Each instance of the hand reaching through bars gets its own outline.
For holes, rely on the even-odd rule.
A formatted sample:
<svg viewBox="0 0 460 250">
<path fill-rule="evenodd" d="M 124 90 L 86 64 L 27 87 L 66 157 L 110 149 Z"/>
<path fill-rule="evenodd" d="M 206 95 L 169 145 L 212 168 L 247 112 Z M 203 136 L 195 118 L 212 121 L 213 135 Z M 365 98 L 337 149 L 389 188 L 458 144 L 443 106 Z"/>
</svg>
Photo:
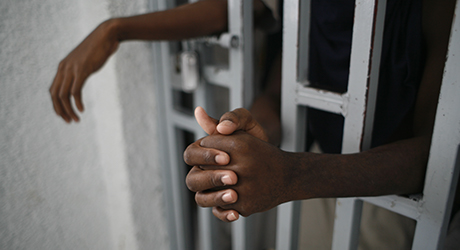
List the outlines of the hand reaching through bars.
<svg viewBox="0 0 460 250">
<path fill-rule="evenodd" d="M 55 112 L 69 124 L 72 120 L 78 122 L 79 118 L 71 103 L 71 97 L 73 97 L 77 108 L 81 113 L 85 109 L 82 100 L 82 88 L 87 78 L 93 73 L 101 68 L 108 59 L 118 48 L 119 42 L 111 27 L 111 22 L 105 22 L 100 25 L 79 45 L 60 62 L 55 78 L 49 90 L 50 92 Z"/>
<path fill-rule="evenodd" d="M 246 109 L 238 109 L 224 114 L 219 121 L 209 117 L 200 106 L 195 112 L 196 119 L 200 125 L 210 136 L 201 139 L 190 145 L 184 153 L 184 159 L 187 164 L 194 166 L 190 171 L 186 179 L 187 185 L 190 190 L 197 192 L 195 198 L 198 205 L 205 207 L 213 207 L 213 214 L 220 219 L 229 222 L 238 219 L 238 213 L 245 216 L 258 212 L 265 211 L 285 201 L 286 195 L 282 188 L 289 186 L 286 182 L 288 178 L 287 173 L 283 168 L 283 162 L 288 159 L 286 153 L 271 144 L 267 143 L 268 139 L 262 127 L 255 121 Z"/>
<path fill-rule="evenodd" d="M 70 99 L 74 98 L 77 109 L 82 113 L 84 109 L 81 91 L 86 79 L 93 73 L 100 69 L 111 55 L 117 50 L 120 42 L 132 40 L 152 41 L 167 40 L 180 40 L 211 35 L 212 34 L 219 34 L 227 30 L 227 2 L 207 0 L 183 5 L 168 10 L 127 17 L 114 18 L 103 22 L 80 44 L 61 61 L 52 84 L 49 90 L 55 112 L 67 122 L 80 121 Z M 265 16 L 267 11 L 271 11 L 261 2 L 254 5 L 255 16 Z"/>
</svg>

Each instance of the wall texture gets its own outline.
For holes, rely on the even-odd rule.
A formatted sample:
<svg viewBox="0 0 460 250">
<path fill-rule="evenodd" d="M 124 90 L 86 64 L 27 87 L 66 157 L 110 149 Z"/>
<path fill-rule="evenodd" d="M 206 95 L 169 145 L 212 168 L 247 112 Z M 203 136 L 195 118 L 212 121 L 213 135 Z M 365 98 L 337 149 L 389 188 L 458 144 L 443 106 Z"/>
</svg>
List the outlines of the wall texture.
<svg viewBox="0 0 460 250">
<path fill-rule="evenodd" d="M 148 0 L 123 1 L 119 0 L 79 1 L 45 0 L 1 0 L 0 6 L 0 249 L 169 249 L 160 166 L 157 151 L 158 146 L 156 126 L 157 107 L 153 77 L 150 44 L 135 42 L 123 44 L 117 53 L 104 67 L 87 82 L 83 94 L 86 110 L 81 116 L 81 123 L 68 125 L 54 114 L 48 91 L 59 62 L 75 46 L 100 22 L 112 16 L 126 15 L 148 11 Z"/>
</svg>

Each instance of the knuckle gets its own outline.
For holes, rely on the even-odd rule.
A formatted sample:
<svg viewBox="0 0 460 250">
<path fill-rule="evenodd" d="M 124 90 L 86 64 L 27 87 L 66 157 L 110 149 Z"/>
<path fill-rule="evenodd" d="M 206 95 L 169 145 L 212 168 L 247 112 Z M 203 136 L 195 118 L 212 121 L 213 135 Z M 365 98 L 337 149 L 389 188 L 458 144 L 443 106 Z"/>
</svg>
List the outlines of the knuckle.
<svg viewBox="0 0 460 250">
<path fill-rule="evenodd" d="M 227 143 L 228 148 L 232 151 L 233 151 L 239 147 L 241 146 L 234 140 L 229 140 Z"/>
<path fill-rule="evenodd" d="M 220 176 L 216 175 L 213 175 L 211 179 L 211 183 L 213 187 L 219 187 L 223 186 L 223 184 L 221 180 Z"/>
<path fill-rule="evenodd" d="M 186 178 L 186 185 L 189 190 L 193 192 L 197 192 L 198 190 L 196 189 L 195 182 L 194 178 L 191 175 L 190 177 L 190 173 L 189 173 Z"/>
<path fill-rule="evenodd" d="M 201 200 L 199 196 L 199 193 L 196 193 L 195 196 L 195 201 L 197 205 L 202 206 L 201 201 L 200 203 Z"/>
<path fill-rule="evenodd" d="M 71 91 L 71 95 L 75 97 L 79 96 L 80 95 L 80 91 L 76 89 L 72 89 Z"/>
<path fill-rule="evenodd" d="M 68 64 L 66 60 L 64 60 L 60 62 L 58 67 L 58 71 L 68 71 L 70 68 L 69 62 Z"/>
<path fill-rule="evenodd" d="M 204 162 L 209 163 L 214 163 L 214 158 L 212 152 L 211 152 L 208 150 L 206 150 L 203 154 L 203 156 Z"/>
<path fill-rule="evenodd" d="M 60 62 L 58 66 L 58 70 L 62 70 L 66 67 L 66 63 L 64 60 Z"/>
<path fill-rule="evenodd" d="M 191 156 L 192 158 L 191 154 L 190 149 L 191 151 L 191 146 L 192 145 L 188 146 L 186 150 L 184 151 L 183 156 L 184 162 L 189 165 L 192 165 Z"/>
<path fill-rule="evenodd" d="M 62 92 L 58 94 L 58 96 L 60 99 L 64 99 L 67 98 L 68 95 Z"/>
<path fill-rule="evenodd" d="M 201 192 L 197 192 L 195 195 L 195 201 L 197 204 L 198 205 L 202 207 L 207 207 L 207 199 L 205 194 L 204 196 Z"/>
<path fill-rule="evenodd" d="M 213 197 L 213 201 L 214 205 L 222 205 L 223 203 L 222 199 L 222 195 L 216 195 Z"/>
</svg>

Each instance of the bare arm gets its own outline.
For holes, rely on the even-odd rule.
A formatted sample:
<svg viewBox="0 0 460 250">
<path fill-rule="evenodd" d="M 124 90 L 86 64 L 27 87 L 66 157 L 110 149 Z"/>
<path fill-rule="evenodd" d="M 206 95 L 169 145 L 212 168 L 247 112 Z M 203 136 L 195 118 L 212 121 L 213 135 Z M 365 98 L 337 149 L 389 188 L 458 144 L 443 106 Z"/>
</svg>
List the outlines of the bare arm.
<svg viewBox="0 0 460 250">
<path fill-rule="evenodd" d="M 82 88 L 87 78 L 93 73 L 100 69 L 108 59 L 117 49 L 120 42 L 131 40 L 177 40 L 221 33 L 227 30 L 227 0 L 203 0 L 168 10 L 129 17 L 116 18 L 110 19 L 102 23 L 72 51 L 60 63 L 56 75 L 50 88 L 50 92 L 55 112 L 67 122 L 80 121 L 71 104 L 71 95 L 75 100 L 75 104 L 81 113 L 84 109 L 81 93 Z M 266 16 L 269 11 L 265 5 L 259 0 L 254 0 L 254 14 L 256 19 Z"/>
<path fill-rule="evenodd" d="M 308 153 L 300 153 L 292 156 L 297 159 L 297 163 L 292 164 L 295 170 L 293 176 L 304 176 L 306 180 L 299 180 L 299 185 L 304 187 L 303 195 L 293 199 L 302 199 L 316 197 L 325 197 L 358 196 L 393 194 L 404 194 L 421 192 L 423 187 L 426 165 L 428 158 L 434 121 L 449 37 L 455 1 L 448 0 L 440 1 L 425 0 L 423 12 L 423 30 L 427 46 L 427 57 L 414 112 L 414 121 L 413 128 L 415 136 L 412 138 L 385 145 L 359 154 L 343 155 L 319 155 Z M 331 185 L 320 185 L 325 182 Z"/>
<path fill-rule="evenodd" d="M 347 155 L 337 155 L 302 153 L 290 153 L 282 151 L 273 146 L 241 132 L 228 136 L 210 136 L 200 141 L 201 151 L 195 149 L 196 157 L 191 157 L 188 163 L 193 165 L 213 165 L 200 162 L 200 154 L 207 148 L 219 149 L 229 154 L 231 161 L 224 169 L 234 171 L 238 177 L 238 183 L 230 189 L 213 192 L 202 192 L 194 186 L 194 182 L 188 183 L 190 189 L 197 191 L 196 200 L 200 206 L 214 206 L 214 215 L 225 221 L 229 221 L 227 212 L 235 210 L 245 215 L 266 210 L 286 201 L 320 197 L 374 196 L 376 195 L 417 193 L 422 191 L 437 103 L 444 64 L 452 17 L 455 2 L 450 0 L 440 1 L 424 1 L 423 26 L 427 44 L 427 59 L 415 107 L 413 128 L 415 136 L 409 139 L 402 140 L 360 153 Z M 253 115 L 265 127 L 264 119 L 280 113 L 275 108 L 272 115 Z M 258 110 L 257 105 L 264 102 L 275 103 L 267 96 L 257 101 L 253 110 Z M 238 198 L 230 201 L 218 198 L 229 192 Z M 199 175 L 192 174 L 191 177 L 197 180 L 202 180 Z M 264 127 L 265 131 L 271 131 L 271 128 Z M 211 168 L 204 166 L 204 170 Z"/>
</svg>

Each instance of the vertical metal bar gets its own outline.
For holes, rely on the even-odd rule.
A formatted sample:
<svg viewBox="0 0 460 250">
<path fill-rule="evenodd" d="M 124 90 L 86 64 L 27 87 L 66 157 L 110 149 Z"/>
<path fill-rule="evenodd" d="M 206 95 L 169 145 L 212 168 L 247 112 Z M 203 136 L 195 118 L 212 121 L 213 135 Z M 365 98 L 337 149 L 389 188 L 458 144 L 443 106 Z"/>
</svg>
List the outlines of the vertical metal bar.
<svg viewBox="0 0 460 250">
<path fill-rule="evenodd" d="M 309 65 L 308 67 L 309 57 L 309 48 L 310 40 L 309 38 L 310 32 L 311 0 L 304 0 L 299 2 L 300 7 L 298 17 L 299 22 L 298 27 L 298 43 L 299 45 L 297 57 L 298 63 L 297 75 L 298 81 L 302 83 L 307 81 L 308 73 Z"/>
<path fill-rule="evenodd" d="M 253 97 L 253 69 L 252 71 L 253 63 L 252 55 L 253 47 L 252 39 L 253 19 L 253 1 L 234 0 L 236 1 L 228 1 L 229 34 L 236 35 L 239 39 L 239 46 L 236 48 L 229 48 L 229 68 L 231 77 L 230 82 L 233 83 L 230 89 L 230 110 L 241 107 L 249 108 Z M 250 249 L 253 244 L 251 235 L 250 225 L 250 218 L 241 218 L 232 224 L 232 248 L 240 250 Z"/>
<path fill-rule="evenodd" d="M 216 225 L 214 225 L 213 216 L 211 208 L 206 208 L 198 207 L 198 227 L 199 233 L 198 235 L 199 239 L 199 243 L 198 245 L 200 250 L 210 250 L 217 249 L 217 232 Z M 206 87 L 203 81 L 200 86 L 194 93 L 194 106 L 200 106 L 208 110 L 206 103 Z M 206 136 L 206 133 L 200 128 L 195 131 L 196 139 Z"/>
<path fill-rule="evenodd" d="M 163 185 L 164 191 L 164 198 L 166 205 L 166 210 L 169 236 L 170 240 L 170 245 L 171 249 L 185 249 L 178 246 L 184 246 L 183 239 L 179 240 L 176 226 L 175 211 L 170 208 L 174 208 L 173 190 L 172 183 L 168 181 L 164 181 Z M 163 61 L 161 56 L 157 56 L 161 53 L 162 44 L 156 43 L 151 46 L 153 46 L 153 50 L 156 56 L 154 56 L 155 60 L 156 67 L 155 78 L 156 83 L 159 83 L 163 81 L 163 71 L 161 66 Z M 171 166 L 169 157 L 162 157 L 161 161 L 163 168 L 162 170 L 163 180 L 169 180 L 172 175 L 169 166 Z M 165 146 L 166 147 L 160 147 L 160 155 L 169 155 L 169 144 L 167 135 L 164 133 L 159 133 L 159 137 Z M 164 95 L 163 84 L 157 84 L 155 87 L 157 88 L 156 97 L 159 103 L 164 103 Z M 158 125 L 160 131 L 167 131 L 167 121 L 163 119 L 159 119 L 159 127 Z M 158 108 L 161 117 L 166 117 L 166 112 L 165 108 Z"/>
<path fill-rule="evenodd" d="M 283 130 L 283 140 L 281 144 L 281 149 L 292 152 L 304 150 L 305 139 L 306 108 L 298 105 L 295 97 L 299 86 L 297 78 L 306 79 L 308 59 L 308 28 L 301 33 L 300 42 L 298 37 L 299 27 L 299 1 L 285 1 L 284 6 L 284 24 L 282 66 L 282 95 L 281 118 Z M 276 249 L 296 249 L 298 241 L 299 218 L 300 210 L 300 202 L 289 202 L 278 207 L 277 214 L 277 230 Z M 310 5 L 310 1 L 302 2 L 303 11 L 305 15 L 302 20 L 309 20 L 308 10 Z M 302 44 L 300 52 L 305 53 L 299 58 L 298 43 Z"/>
<path fill-rule="evenodd" d="M 366 1 L 356 0 L 355 17 L 353 32 L 349 80 L 348 89 L 348 107 L 345 114 L 344 129 L 344 135 L 342 149 L 342 153 L 353 153 L 361 151 L 363 146 L 370 148 L 375 104 L 378 81 L 382 40 L 386 6 L 386 1 Z M 357 249 L 359 236 L 360 219 L 362 208 L 362 202 L 352 198 L 344 199 L 337 199 L 332 249 Z"/>
<path fill-rule="evenodd" d="M 166 210 L 168 226 L 168 233 L 170 241 L 170 249 L 185 249 L 185 244 L 182 237 L 181 239 L 178 235 L 176 225 L 175 211 L 171 208 L 174 208 L 174 199 L 172 198 L 174 194 L 172 190 L 172 183 L 168 181 L 163 181 L 164 194 L 164 198 L 166 205 Z M 162 48 L 168 47 L 166 43 L 153 43 L 152 46 L 155 66 L 153 70 L 155 70 L 155 82 L 157 103 L 166 103 L 164 96 L 165 88 L 164 84 L 160 84 L 164 81 L 165 76 L 164 74 L 165 70 L 163 66 L 164 58 L 163 60 Z M 171 163 L 169 157 L 161 157 L 163 180 L 168 180 L 172 177 L 170 170 Z M 160 147 L 161 153 L 160 155 L 169 155 L 169 143 L 167 135 L 164 133 L 159 133 L 160 140 L 164 143 L 165 147 Z M 166 8 L 164 1 L 150 1 L 151 9 L 155 11 L 158 11 Z M 159 126 L 158 127 L 160 131 L 166 131 L 168 125 L 165 119 L 158 119 Z M 159 105 L 158 111 L 161 117 L 166 117 L 166 110 L 163 105 Z"/>
<path fill-rule="evenodd" d="M 458 69 L 460 69 L 460 17 L 459 19 L 460 11 L 459 1 L 457 1 L 447 58 L 436 116 L 436 120 L 433 132 L 432 142 L 425 181 L 424 195 L 421 205 L 422 213 L 417 225 L 413 245 L 413 249 L 442 249 L 443 246 L 454 195 L 457 182 L 460 165 L 459 159 L 460 131 L 460 112 L 457 111 L 460 106 L 460 75 Z"/>
<path fill-rule="evenodd" d="M 168 179 L 171 184 L 170 186 L 172 193 L 171 199 L 173 200 L 174 226 L 177 245 L 177 249 L 187 249 L 187 247 L 192 245 L 190 231 L 189 233 L 190 223 L 189 207 L 184 204 L 182 184 L 183 180 L 180 177 L 180 168 L 182 165 L 179 161 L 177 153 L 177 137 L 173 122 L 169 114 L 176 112 L 173 109 L 173 103 L 171 89 L 171 85 L 166 85 L 164 89 L 163 96 L 165 103 L 164 107 L 166 116 L 165 117 L 168 142 L 168 157 L 170 161 L 169 171 L 170 175 Z M 163 61 L 168 61 L 170 56 L 169 45 L 166 43 L 161 43 L 161 52 Z M 165 82 L 169 83 L 169 72 L 172 72 L 168 64 L 163 64 L 165 74 L 163 75 Z"/>
<path fill-rule="evenodd" d="M 336 217 L 333 234 L 332 249 L 357 249 L 359 241 L 359 230 L 361 218 L 362 207 L 363 203 L 361 200 L 352 198 L 341 199 L 337 199 L 335 216 Z"/>
<path fill-rule="evenodd" d="M 348 112 L 345 113 L 344 133 L 342 153 L 355 153 L 360 151 L 364 136 L 363 133 L 365 125 L 367 127 L 372 126 L 372 117 L 367 118 L 371 124 L 365 124 L 365 116 L 370 115 L 366 113 L 366 107 L 368 102 L 373 102 L 372 106 L 375 106 L 375 97 L 371 100 L 368 94 L 368 90 L 376 91 L 378 79 L 378 71 L 380 64 L 381 42 L 386 5 L 386 1 L 381 1 L 374 0 L 372 1 L 358 0 L 356 2 L 351 54 L 349 79 L 348 86 Z"/>
<path fill-rule="evenodd" d="M 161 84 L 171 82 L 171 64 L 165 64 L 162 62 L 169 62 L 171 55 L 169 43 L 163 42 L 154 44 L 154 51 L 156 55 L 156 70 L 157 68 L 156 80 L 158 84 L 158 92 L 159 103 L 163 103 L 166 105 L 160 105 L 160 112 L 165 118 L 160 126 L 160 128 L 167 133 L 161 133 L 162 139 L 166 145 L 163 149 L 166 156 L 162 159 L 165 164 L 163 168 L 166 182 L 165 183 L 165 197 L 167 206 L 171 249 L 187 249 L 191 244 L 190 232 L 188 230 L 190 221 L 186 209 L 181 198 L 180 182 L 178 174 L 178 165 L 175 141 L 170 139 L 175 138 L 175 132 L 173 128 L 171 119 L 169 114 L 172 112 L 172 102 L 170 84 Z M 162 10 L 173 7 L 167 1 L 160 1 L 151 4 L 155 6 L 157 10 Z"/>
</svg>

